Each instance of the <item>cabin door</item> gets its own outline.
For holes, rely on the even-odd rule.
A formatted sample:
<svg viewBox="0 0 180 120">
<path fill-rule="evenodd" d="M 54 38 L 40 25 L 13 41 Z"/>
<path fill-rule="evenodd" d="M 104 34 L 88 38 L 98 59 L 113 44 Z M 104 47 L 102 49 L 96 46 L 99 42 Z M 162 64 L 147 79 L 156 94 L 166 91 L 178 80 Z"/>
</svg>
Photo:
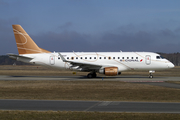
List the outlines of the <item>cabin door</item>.
<svg viewBox="0 0 180 120">
<path fill-rule="evenodd" d="M 55 64 L 55 57 L 54 56 L 50 56 L 50 64 L 53 65 Z"/>
<path fill-rule="evenodd" d="M 146 64 L 149 65 L 151 64 L 151 56 L 150 55 L 146 55 L 145 60 Z"/>
</svg>

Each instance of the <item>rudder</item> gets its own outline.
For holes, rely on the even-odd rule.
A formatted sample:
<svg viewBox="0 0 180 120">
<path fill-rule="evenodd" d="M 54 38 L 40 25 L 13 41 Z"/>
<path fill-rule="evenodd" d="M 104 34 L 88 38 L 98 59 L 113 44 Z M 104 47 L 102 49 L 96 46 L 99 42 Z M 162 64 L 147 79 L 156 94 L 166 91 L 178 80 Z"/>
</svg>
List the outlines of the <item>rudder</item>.
<svg viewBox="0 0 180 120">
<path fill-rule="evenodd" d="M 37 45 L 26 32 L 21 26 L 22 25 L 12 25 L 14 34 L 16 41 L 17 46 L 19 54 L 28 54 L 43 53 L 49 53 L 49 51 L 43 49 L 38 47 Z"/>
</svg>

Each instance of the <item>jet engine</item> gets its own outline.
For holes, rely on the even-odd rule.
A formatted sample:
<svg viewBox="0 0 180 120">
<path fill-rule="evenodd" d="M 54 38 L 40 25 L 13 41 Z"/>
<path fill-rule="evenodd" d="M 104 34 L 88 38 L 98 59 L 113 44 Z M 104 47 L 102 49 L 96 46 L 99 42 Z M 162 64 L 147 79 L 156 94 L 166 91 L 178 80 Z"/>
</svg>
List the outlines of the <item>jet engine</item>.
<svg viewBox="0 0 180 120">
<path fill-rule="evenodd" d="M 100 68 L 99 73 L 104 74 L 107 76 L 115 76 L 120 74 L 122 73 L 118 72 L 118 68 L 116 67 L 106 67 L 101 69 Z"/>
</svg>

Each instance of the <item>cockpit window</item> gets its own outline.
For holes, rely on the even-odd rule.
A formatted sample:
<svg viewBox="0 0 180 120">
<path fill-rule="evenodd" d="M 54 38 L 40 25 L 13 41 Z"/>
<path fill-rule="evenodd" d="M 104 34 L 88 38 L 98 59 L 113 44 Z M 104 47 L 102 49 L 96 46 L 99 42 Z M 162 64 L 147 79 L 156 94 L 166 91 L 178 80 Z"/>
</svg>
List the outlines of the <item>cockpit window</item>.
<svg viewBox="0 0 180 120">
<path fill-rule="evenodd" d="M 161 59 L 164 59 L 164 57 L 160 56 Z"/>
<path fill-rule="evenodd" d="M 156 56 L 156 59 L 160 59 L 160 56 Z"/>
<path fill-rule="evenodd" d="M 161 56 L 156 56 L 156 59 L 165 59 Z"/>
</svg>

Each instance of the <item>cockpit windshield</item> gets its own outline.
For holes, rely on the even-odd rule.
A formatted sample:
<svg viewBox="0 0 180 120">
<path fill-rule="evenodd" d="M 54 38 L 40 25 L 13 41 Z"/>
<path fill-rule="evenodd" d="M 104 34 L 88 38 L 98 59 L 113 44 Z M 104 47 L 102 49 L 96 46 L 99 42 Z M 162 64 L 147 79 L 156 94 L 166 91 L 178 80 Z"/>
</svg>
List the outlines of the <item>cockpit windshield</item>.
<svg viewBox="0 0 180 120">
<path fill-rule="evenodd" d="M 161 56 L 156 56 L 156 59 L 165 59 Z"/>
</svg>

